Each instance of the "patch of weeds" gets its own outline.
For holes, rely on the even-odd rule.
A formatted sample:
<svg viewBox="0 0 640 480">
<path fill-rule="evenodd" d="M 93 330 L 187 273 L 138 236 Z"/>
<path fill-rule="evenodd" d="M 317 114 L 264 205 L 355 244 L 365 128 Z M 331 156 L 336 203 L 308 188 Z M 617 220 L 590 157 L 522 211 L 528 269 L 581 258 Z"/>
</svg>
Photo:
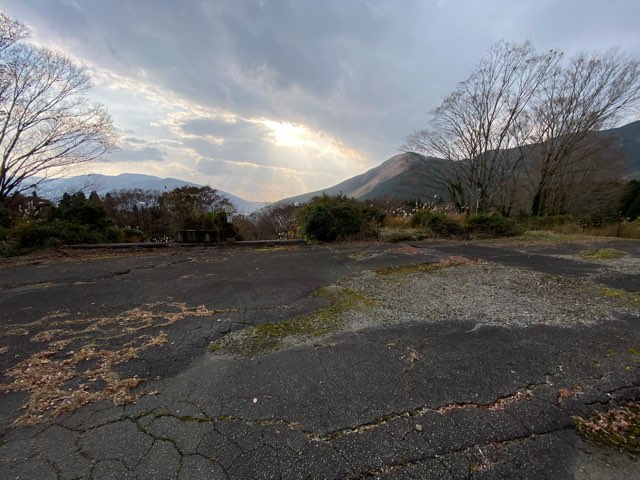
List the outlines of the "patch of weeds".
<svg viewBox="0 0 640 480">
<path fill-rule="evenodd" d="M 404 274 L 422 272 L 431 272 L 455 266 L 474 264 L 478 262 L 461 256 L 454 256 L 440 261 L 431 263 L 415 264 L 381 268 L 376 270 L 377 275 L 381 275 Z"/>
<path fill-rule="evenodd" d="M 379 234 L 379 239 L 384 242 L 395 243 L 410 241 L 417 241 L 432 238 L 434 237 L 433 233 L 428 232 L 422 229 L 403 227 L 405 228 L 390 228 L 381 228 Z"/>
<path fill-rule="evenodd" d="M 604 287 L 605 288 L 602 288 L 601 292 L 604 296 L 612 298 L 621 298 L 625 292 L 622 290 Z"/>
<path fill-rule="evenodd" d="M 213 352 L 223 352 L 249 356 L 258 355 L 278 350 L 293 343 L 300 343 L 311 338 L 321 337 L 341 330 L 345 326 L 339 316 L 344 312 L 374 305 L 374 300 L 360 293 L 349 289 L 338 287 L 325 287 L 316 291 L 311 295 L 329 301 L 328 305 L 311 314 L 279 322 L 259 324 L 231 333 L 215 341 L 210 348 Z"/>
<path fill-rule="evenodd" d="M 626 306 L 636 308 L 640 308 L 640 292 L 628 292 L 624 290 L 605 287 L 601 287 L 600 293 L 604 296 L 610 298 L 615 299 L 623 305 Z"/>
<path fill-rule="evenodd" d="M 566 234 L 549 231 L 537 230 L 525 231 L 522 235 L 513 238 L 516 240 L 520 239 L 527 240 L 533 240 L 543 242 L 560 243 L 564 243 L 576 241 L 580 236 L 573 234 Z"/>
<path fill-rule="evenodd" d="M 583 244 L 589 244 L 606 241 L 607 239 L 603 237 L 595 237 L 585 234 L 563 233 L 544 230 L 528 230 L 521 234 L 513 237 L 504 237 L 497 239 L 492 239 L 476 240 L 476 242 L 489 244 L 498 246 L 503 245 L 507 246 L 516 245 L 520 245 L 524 246 L 541 244 L 550 246 L 576 243 Z"/>
<path fill-rule="evenodd" d="M 167 344 L 167 336 L 161 329 L 189 317 L 212 317 L 221 312 L 203 306 L 189 307 L 181 303 L 160 304 L 156 303 L 130 309 L 112 317 L 84 317 L 76 318 L 68 311 L 58 311 L 21 327 L 26 335 L 31 335 L 31 342 L 37 345 L 34 353 L 7 369 L 4 373 L 11 381 L 0 385 L 0 392 L 19 391 L 27 392 L 27 399 L 23 407 L 25 413 L 16 420 L 16 424 L 34 424 L 76 409 L 86 404 L 108 399 L 117 404 L 133 403 L 140 395 L 133 390 L 145 380 L 137 377 L 121 378 L 116 371 L 118 365 L 136 358 L 140 352 Z M 16 325 L 9 325 L 0 334 L 7 334 L 17 329 Z"/>
<path fill-rule="evenodd" d="M 628 402 L 617 408 L 608 411 L 591 414 L 586 418 L 574 417 L 574 423 L 578 434 L 587 440 L 597 445 L 605 446 L 631 453 L 640 454 L 640 402 Z"/>
<path fill-rule="evenodd" d="M 600 260 L 617 259 L 626 256 L 626 253 L 616 249 L 608 248 L 601 248 L 603 249 L 591 250 L 587 250 L 583 251 L 578 254 L 582 259 Z"/>
</svg>

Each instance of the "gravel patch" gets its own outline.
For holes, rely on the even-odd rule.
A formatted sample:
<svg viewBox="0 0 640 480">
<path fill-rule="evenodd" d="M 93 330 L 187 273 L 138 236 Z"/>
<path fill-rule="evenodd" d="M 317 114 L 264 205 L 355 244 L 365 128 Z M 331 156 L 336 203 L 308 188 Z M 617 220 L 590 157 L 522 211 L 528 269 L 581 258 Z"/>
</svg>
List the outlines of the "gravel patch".
<svg viewBox="0 0 640 480">
<path fill-rule="evenodd" d="M 323 296 L 329 303 L 315 314 L 273 325 L 260 325 L 233 332 L 212 347 L 214 351 L 248 355 L 261 354 L 273 350 L 313 342 L 319 337 L 331 336 L 342 331 L 355 331 L 401 323 L 428 323 L 459 321 L 475 324 L 472 331 L 487 326 L 509 328 L 523 328 L 538 325 L 572 328 L 616 319 L 620 313 L 640 317 L 638 299 L 632 294 L 600 285 L 590 280 L 551 275 L 525 269 L 470 260 L 463 257 L 452 257 L 433 263 L 362 271 L 323 289 Z M 269 333 L 275 342 L 266 342 L 265 337 Z"/>
<path fill-rule="evenodd" d="M 346 311 L 344 321 L 358 328 L 393 322 L 436 322 L 446 320 L 459 320 L 477 322 L 476 328 L 485 325 L 509 327 L 525 327 L 533 325 L 573 326 L 586 325 L 613 318 L 613 312 L 630 310 L 601 294 L 593 284 L 511 267 L 483 263 L 455 266 L 428 272 L 404 273 L 389 275 L 379 275 L 371 271 L 341 281 L 338 285 L 361 293 L 375 299 L 377 305 L 365 311 Z"/>
<path fill-rule="evenodd" d="M 598 264 L 606 267 L 607 270 L 617 272 L 628 274 L 640 274 L 640 258 L 628 256 L 614 259 L 583 258 L 579 255 L 548 255 L 551 257 L 576 261 Z"/>
</svg>

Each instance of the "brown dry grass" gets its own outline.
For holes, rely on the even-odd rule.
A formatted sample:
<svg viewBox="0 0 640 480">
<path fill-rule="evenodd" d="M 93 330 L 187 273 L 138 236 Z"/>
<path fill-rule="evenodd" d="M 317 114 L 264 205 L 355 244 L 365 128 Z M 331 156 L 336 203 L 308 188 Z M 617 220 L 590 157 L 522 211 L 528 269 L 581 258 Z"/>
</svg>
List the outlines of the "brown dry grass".
<svg viewBox="0 0 640 480">
<path fill-rule="evenodd" d="M 406 228 L 411 226 L 411 216 L 386 216 L 384 220 L 384 226 L 388 228 Z"/>
<path fill-rule="evenodd" d="M 441 407 L 435 410 L 437 412 L 441 414 L 446 414 L 454 411 L 468 409 L 485 409 L 491 411 L 503 410 L 507 405 L 521 401 L 531 396 L 531 390 L 525 390 L 523 391 L 519 391 L 510 396 L 498 398 L 495 402 L 488 404 L 465 403 L 459 404 L 452 404 Z"/>
<path fill-rule="evenodd" d="M 4 374 L 13 381 L 0 385 L 0 392 L 23 391 L 28 394 L 23 413 L 15 422 L 23 424 L 36 423 L 75 409 L 86 404 L 108 399 L 117 404 L 134 402 L 140 394 L 133 390 L 145 380 L 137 377 L 121 378 L 116 371 L 117 366 L 137 357 L 139 353 L 152 348 L 157 348 L 167 343 L 167 335 L 162 329 L 190 317 L 211 317 L 226 311 L 209 309 L 204 306 L 189 307 L 183 303 L 154 303 L 124 311 L 114 316 L 92 317 L 73 317 L 69 311 L 56 311 L 36 321 L 23 326 L 9 325 L 1 332 L 5 335 L 31 335 L 30 342 L 38 345 L 30 356 L 7 369 Z"/>
<path fill-rule="evenodd" d="M 437 262 L 418 264 L 413 264 L 400 266 L 381 268 L 376 270 L 376 273 L 380 275 L 388 275 L 404 273 L 430 272 L 456 266 L 471 265 L 481 263 L 476 260 L 469 259 L 461 256 L 452 256 Z"/>
<path fill-rule="evenodd" d="M 571 389 L 565 388 L 560 388 L 558 391 L 557 395 L 558 399 L 567 399 L 575 397 L 577 394 L 583 392 L 582 388 L 578 385 L 574 385 Z"/>
<path fill-rule="evenodd" d="M 576 428 L 579 434 L 588 440 L 596 444 L 606 446 L 636 454 L 640 454 L 640 402 L 629 402 L 617 408 L 604 412 L 595 413 L 586 418 L 576 417 L 574 419 Z"/>
</svg>

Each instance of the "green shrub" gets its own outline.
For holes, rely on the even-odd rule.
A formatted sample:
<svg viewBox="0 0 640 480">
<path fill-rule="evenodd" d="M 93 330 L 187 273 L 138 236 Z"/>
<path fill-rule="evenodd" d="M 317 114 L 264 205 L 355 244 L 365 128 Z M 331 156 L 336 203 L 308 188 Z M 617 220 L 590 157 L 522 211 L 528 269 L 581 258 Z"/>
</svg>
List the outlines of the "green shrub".
<svg viewBox="0 0 640 480">
<path fill-rule="evenodd" d="M 104 239 L 109 243 L 120 243 L 125 241 L 125 235 L 123 230 L 117 227 L 113 226 L 108 226 L 104 231 Z"/>
<path fill-rule="evenodd" d="M 12 222 L 12 218 L 13 216 L 11 211 L 7 208 L 0 204 L 0 228 L 8 228 L 11 226 Z"/>
<path fill-rule="evenodd" d="M 337 239 L 338 235 L 338 222 L 330 208 L 325 205 L 318 204 L 314 205 L 308 205 L 299 210 L 298 217 L 300 228 L 304 236 L 312 240 L 327 241 L 333 241 Z"/>
<path fill-rule="evenodd" d="M 362 209 L 363 216 L 366 221 L 373 225 L 378 226 L 383 226 L 384 222 L 387 215 L 384 211 L 371 205 L 365 205 Z"/>
<path fill-rule="evenodd" d="M 625 190 L 621 203 L 621 213 L 622 217 L 632 220 L 640 217 L 640 180 L 634 180 L 636 179 L 630 181 Z"/>
<path fill-rule="evenodd" d="M 310 240 L 329 241 L 358 237 L 370 237 L 378 235 L 375 227 L 384 219 L 384 214 L 373 207 L 364 205 L 356 200 L 342 195 L 332 196 L 324 195 L 313 199 L 310 203 L 299 209 L 297 213 L 298 224 L 302 234 Z"/>
<path fill-rule="evenodd" d="M 126 227 L 123 229 L 121 229 L 123 239 L 119 241 L 131 243 L 135 243 L 145 241 L 146 237 L 145 233 L 139 230 L 132 227 Z"/>
<path fill-rule="evenodd" d="M 15 243 L 8 240 L 0 240 L 0 257 L 6 257 L 18 255 L 20 253 L 16 247 Z"/>
<path fill-rule="evenodd" d="M 84 194 L 81 192 L 71 195 L 65 193 L 58 206 L 49 208 L 46 216 L 48 220 L 53 221 L 57 220 L 80 225 L 89 225 L 101 230 L 115 223 L 108 217 L 107 212 L 104 206 L 87 200 Z"/>
<path fill-rule="evenodd" d="M 49 221 L 38 220 L 20 225 L 13 229 L 13 235 L 16 240 L 17 247 L 21 249 L 30 249 L 67 244 L 90 243 L 100 243 L 107 240 L 104 233 L 86 225 L 81 225 L 59 220 Z"/>
<path fill-rule="evenodd" d="M 414 227 L 426 227 L 438 236 L 454 236 L 462 234 L 464 230 L 462 226 L 459 223 L 442 213 L 427 211 L 419 211 L 414 213 L 411 219 L 411 225 Z"/>
<path fill-rule="evenodd" d="M 466 228 L 467 232 L 480 236 L 498 237 L 503 236 L 512 236 L 520 234 L 521 230 L 512 219 L 507 218 L 497 213 L 481 213 L 470 215 L 466 220 Z"/>
</svg>

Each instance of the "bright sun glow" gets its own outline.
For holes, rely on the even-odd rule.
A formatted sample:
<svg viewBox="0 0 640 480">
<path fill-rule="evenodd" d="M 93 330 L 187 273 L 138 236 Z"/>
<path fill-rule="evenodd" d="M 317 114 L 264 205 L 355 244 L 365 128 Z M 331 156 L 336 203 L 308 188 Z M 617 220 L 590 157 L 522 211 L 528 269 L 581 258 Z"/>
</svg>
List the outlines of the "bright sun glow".
<svg viewBox="0 0 640 480">
<path fill-rule="evenodd" d="M 266 127 L 270 131 L 268 139 L 273 145 L 278 147 L 303 148 L 310 150 L 318 157 L 323 156 L 331 156 L 337 158 L 343 158 L 353 160 L 361 164 L 365 161 L 361 153 L 354 149 L 349 148 L 338 140 L 323 132 L 315 131 L 304 125 L 287 122 L 281 122 L 263 118 L 261 119 L 251 120 Z"/>
</svg>

